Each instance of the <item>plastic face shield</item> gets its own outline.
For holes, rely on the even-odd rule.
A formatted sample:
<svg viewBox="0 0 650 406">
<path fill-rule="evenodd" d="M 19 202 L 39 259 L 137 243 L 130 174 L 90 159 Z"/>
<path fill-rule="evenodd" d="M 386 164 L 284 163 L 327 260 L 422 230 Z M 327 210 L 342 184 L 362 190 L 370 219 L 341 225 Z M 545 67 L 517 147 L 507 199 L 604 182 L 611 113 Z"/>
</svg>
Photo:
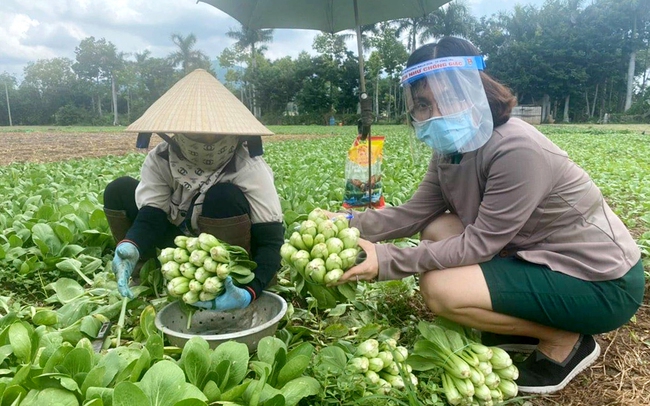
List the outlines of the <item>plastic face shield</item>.
<svg viewBox="0 0 650 406">
<path fill-rule="evenodd" d="M 461 148 L 457 152 L 467 152 L 475 150 L 483 146 L 491 136 L 493 128 L 493 122 L 490 108 L 480 76 L 479 71 L 484 69 L 485 64 L 482 56 L 466 56 L 464 57 L 451 57 L 432 59 L 405 69 L 402 73 L 401 84 L 403 88 L 408 111 L 412 119 L 416 122 L 421 122 L 459 113 L 467 110 L 471 111 L 472 119 L 478 130 L 474 137 Z"/>
</svg>

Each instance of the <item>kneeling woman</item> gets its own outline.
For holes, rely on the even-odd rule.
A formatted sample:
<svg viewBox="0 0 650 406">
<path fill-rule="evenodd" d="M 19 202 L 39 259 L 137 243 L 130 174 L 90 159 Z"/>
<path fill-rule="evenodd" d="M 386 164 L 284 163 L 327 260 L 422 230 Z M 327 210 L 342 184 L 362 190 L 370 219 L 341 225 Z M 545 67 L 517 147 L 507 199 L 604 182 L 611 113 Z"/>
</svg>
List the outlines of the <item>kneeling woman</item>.
<svg viewBox="0 0 650 406">
<path fill-rule="evenodd" d="M 550 393 L 561 389 L 575 376 L 598 358 L 600 349 L 593 335 L 614 330 L 627 322 L 641 305 L 644 291 L 644 277 L 639 248 L 622 222 L 612 211 L 588 174 L 534 127 L 509 115 L 516 101 L 509 90 L 483 72 L 483 60 L 474 46 L 465 40 L 449 37 L 417 49 L 410 57 L 402 77 L 405 98 L 417 137 L 434 150 L 424 178 L 409 201 L 400 206 L 354 214 L 350 222 L 362 232 L 361 246 L 368 254 L 367 260 L 346 272 L 341 280 L 388 280 L 419 274 L 421 291 L 429 308 L 437 314 L 484 332 L 485 338 L 511 347 L 524 341 L 536 345 L 534 352 L 519 366 L 520 374 L 517 383 L 522 392 Z M 415 248 L 399 248 L 391 244 L 376 244 L 372 242 L 411 236 L 421 231 L 421 243 Z"/>
<path fill-rule="evenodd" d="M 118 243 L 112 263 L 121 296 L 133 297 L 128 284 L 139 260 L 154 256 L 157 248 L 171 247 L 175 237 L 182 234 L 191 235 L 206 232 L 230 244 L 244 247 L 256 263 L 255 278 L 246 286 L 237 287 L 229 277 L 225 282 L 225 293 L 208 302 L 197 302 L 196 306 L 225 311 L 248 306 L 271 281 L 280 267 L 279 250 L 284 238 L 282 213 L 271 170 L 262 157 L 261 135 L 272 135 L 270 131 L 255 119 L 245 106 L 208 72 L 198 69 L 182 79 L 149 108 L 127 131 L 158 133 L 167 141 L 159 144 L 148 154 L 141 170 L 141 181 L 128 177 L 117 178 L 107 186 L 104 195 L 104 209 L 112 232 Z"/>
</svg>

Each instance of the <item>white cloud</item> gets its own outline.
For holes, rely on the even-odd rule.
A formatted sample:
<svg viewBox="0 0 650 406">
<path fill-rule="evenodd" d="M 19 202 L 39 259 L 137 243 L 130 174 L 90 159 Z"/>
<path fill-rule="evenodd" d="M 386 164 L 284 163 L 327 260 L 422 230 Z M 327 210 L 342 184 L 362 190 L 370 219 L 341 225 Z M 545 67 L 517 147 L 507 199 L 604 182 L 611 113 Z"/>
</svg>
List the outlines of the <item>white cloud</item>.
<svg viewBox="0 0 650 406">
<path fill-rule="evenodd" d="M 33 20 L 26 15 L 22 14 L 17 14 L 14 18 L 12 22 L 8 26 L 10 32 L 16 33 L 20 37 L 24 36 L 24 34 L 28 31 L 30 27 L 39 25 L 38 21 Z"/>
<path fill-rule="evenodd" d="M 41 24 L 36 20 L 31 18 L 25 14 L 11 14 L 0 12 L 0 20 L 10 22 L 5 26 L 0 26 L 0 41 L 3 45 L 0 49 L 0 62 L 6 59 L 17 61 L 27 60 L 44 55 L 51 57 L 55 56 L 55 53 L 51 51 L 46 47 L 41 45 L 33 46 L 26 46 L 22 43 L 28 36 L 29 31 L 34 27 L 37 27 Z"/>
<path fill-rule="evenodd" d="M 314 37 L 319 34 L 319 31 L 311 30 L 294 30 L 283 29 L 279 30 L 274 30 L 274 35 L 272 43 L 267 44 L 268 50 L 265 54 L 267 58 L 274 60 L 288 56 L 297 57 L 300 52 L 305 51 L 313 54 L 312 47 Z"/>
<path fill-rule="evenodd" d="M 74 60 L 74 48 L 86 37 L 104 38 L 115 44 L 119 51 L 129 53 L 141 52 L 148 49 L 154 57 L 163 57 L 175 50 L 170 38 L 172 32 L 186 36 L 193 32 L 197 38 L 197 48 L 212 58 L 216 58 L 222 50 L 234 42 L 224 34 L 230 29 L 240 27 L 238 22 L 209 4 L 186 0 L 0 0 L 0 45 L 0 73 L 6 71 L 21 78 L 23 69 L 29 62 L 56 57 L 67 57 Z M 287 56 L 296 57 L 302 50 L 314 54 L 311 48 L 313 40 L 319 31 L 299 30 L 276 30 L 273 42 L 268 45 L 267 58 L 276 59 Z M 502 9 L 510 10 L 518 2 L 541 4 L 543 0 L 503 0 L 496 2 L 489 0 L 468 0 L 475 15 L 489 14 Z M 348 41 L 348 48 L 356 54 L 356 38 Z"/>
</svg>

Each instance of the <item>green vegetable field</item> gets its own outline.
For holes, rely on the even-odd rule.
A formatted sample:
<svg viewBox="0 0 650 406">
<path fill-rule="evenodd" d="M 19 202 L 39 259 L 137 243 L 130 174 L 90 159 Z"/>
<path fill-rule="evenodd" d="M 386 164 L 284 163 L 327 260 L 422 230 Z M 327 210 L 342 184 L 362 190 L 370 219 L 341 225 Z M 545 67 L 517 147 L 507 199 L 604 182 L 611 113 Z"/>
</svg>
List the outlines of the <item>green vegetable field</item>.
<svg viewBox="0 0 650 406">
<path fill-rule="evenodd" d="M 126 302 L 118 295 L 110 264 L 115 245 L 102 209 L 103 188 L 114 178 L 125 175 L 137 177 L 145 155 L 135 151 L 126 155 L 70 160 L 43 164 L 26 162 L 0 166 L 0 406 L 27 405 L 95 406 L 304 405 L 448 405 L 439 368 L 409 371 L 400 384 L 377 391 L 348 365 L 361 344 L 372 338 L 386 348 L 397 345 L 412 353 L 425 328 L 420 322 L 435 320 L 420 300 L 415 278 L 373 284 L 359 283 L 355 299 L 324 310 L 313 297 L 297 292 L 287 265 L 279 272 L 279 284 L 272 289 L 286 299 L 290 306 L 274 338 L 263 339 L 256 353 L 250 353 L 245 345 L 231 342 L 211 350 L 203 339 L 193 338 L 181 349 L 169 345 L 154 325 L 155 313 L 168 303 L 165 279 L 153 260 L 143 267 L 140 286 L 133 289 L 136 299 Z M 593 177 L 613 209 L 629 227 L 642 250 L 648 281 L 650 266 L 650 131 L 613 127 L 557 125 L 539 127 Z M 287 138 L 265 142 L 265 158 L 273 170 L 285 218 L 287 240 L 298 222 L 315 208 L 339 211 L 343 197 L 345 155 L 355 136 L 353 127 L 269 127 Z M 650 315 L 647 301 L 629 325 L 601 338 L 614 349 L 591 373 L 585 373 L 557 397 L 513 398 L 509 404 L 594 404 L 591 395 L 611 405 L 625 396 L 636 392 L 648 378 Z M 384 195 L 388 205 L 399 205 L 410 198 L 426 170 L 430 153 L 405 126 L 374 126 L 373 133 L 385 135 L 383 174 Z M 112 328 L 99 354 L 90 345 L 104 322 L 112 321 Z M 599 380 L 601 392 L 585 390 L 593 380 Z M 395 243 L 406 245 L 417 244 L 417 235 Z"/>
</svg>

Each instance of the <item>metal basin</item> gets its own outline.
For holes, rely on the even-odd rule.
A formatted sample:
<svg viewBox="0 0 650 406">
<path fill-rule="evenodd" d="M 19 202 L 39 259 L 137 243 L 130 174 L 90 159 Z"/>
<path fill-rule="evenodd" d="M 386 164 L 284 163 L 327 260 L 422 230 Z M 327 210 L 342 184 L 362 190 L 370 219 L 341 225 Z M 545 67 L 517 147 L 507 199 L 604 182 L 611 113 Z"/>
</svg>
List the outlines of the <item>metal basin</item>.
<svg viewBox="0 0 650 406">
<path fill-rule="evenodd" d="M 287 303 L 280 295 L 265 291 L 246 308 L 223 312 L 213 310 L 199 309 L 193 314 L 189 328 L 187 324 L 187 316 L 181 309 L 178 301 L 170 303 L 157 313 L 155 320 L 156 327 L 164 333 L 172 345 L 182 348 L 189 339 L 198 336 L 204 338 L 214 350 L 221 343 L 231 340 L 246 344 L 251 353 L 255 351 L 258 343 L 261 338 L 275 334 L 279 323 L 287 310 Z"/>
</svg>

